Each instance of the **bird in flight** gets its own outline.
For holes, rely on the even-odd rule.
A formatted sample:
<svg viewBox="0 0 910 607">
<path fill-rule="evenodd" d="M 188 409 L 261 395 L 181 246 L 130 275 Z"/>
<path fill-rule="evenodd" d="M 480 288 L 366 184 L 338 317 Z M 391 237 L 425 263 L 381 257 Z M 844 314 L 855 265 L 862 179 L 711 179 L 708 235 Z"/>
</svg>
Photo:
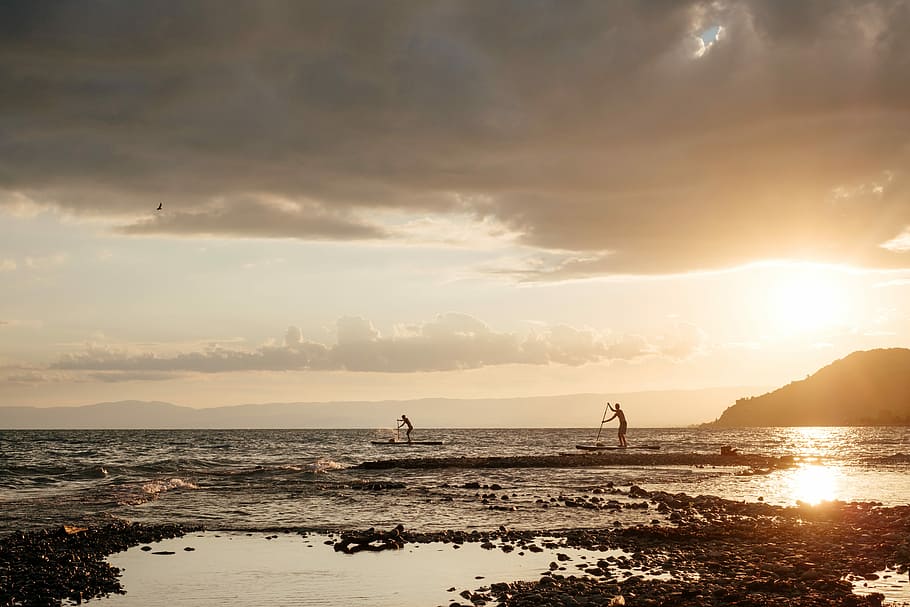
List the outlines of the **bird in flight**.
<svg viewBox="0 0 910 607">
<path fill-rule="evenodd" d="M 159 203 L 159 204 L 156 210 L 159 211 L 163 210 L 162 209 L 163 203 Z"/>
</svg>

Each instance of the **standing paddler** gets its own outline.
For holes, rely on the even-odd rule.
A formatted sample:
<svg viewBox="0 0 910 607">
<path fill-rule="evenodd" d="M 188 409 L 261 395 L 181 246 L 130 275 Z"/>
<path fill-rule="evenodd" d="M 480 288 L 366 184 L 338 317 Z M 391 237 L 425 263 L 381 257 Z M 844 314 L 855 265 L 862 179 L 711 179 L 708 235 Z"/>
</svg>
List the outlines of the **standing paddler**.
<svg viewBox="0 0 910 607">
<path fill-rule="evenodd" d="M 410 443 L 411 441 L 410 435 L 413 428 L 412 424 L 405 414 L 402 414 L 400 421 L 399 419 L 398 430 L 406 426 L 407 428 L 406 432 L 407 442 Z"/>
<path fill-rule="evenodd" d="M 619 445 L 622 447 L 627 447 L 626 437 L 627 423 L 624 412 L 621 409 L 620 403 L 617 402 L 614 407 L 607 403 L 609 410 L 614 412 L 613 416 L 608 419 L 603 419 L 602 424 L 618 417 L 620 423 L 618 431 L 618 435 Z"/>
</svg>

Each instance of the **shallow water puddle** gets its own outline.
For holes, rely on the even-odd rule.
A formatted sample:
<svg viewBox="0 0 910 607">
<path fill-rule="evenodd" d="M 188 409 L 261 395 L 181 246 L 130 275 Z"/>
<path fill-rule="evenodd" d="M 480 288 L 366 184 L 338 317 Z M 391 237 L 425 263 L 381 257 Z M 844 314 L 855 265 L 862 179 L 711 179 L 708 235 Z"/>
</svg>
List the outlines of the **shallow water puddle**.
<svg viewBox="0 0 910 607">
<path fill-rule="evenodd" d="M 109 557 L 109 563 L 123 570 L 122 583 L 128 594 L 101 599 L 100 603 L 119 606 L 194 605 L 229 604 L 237 606 L 272 604 L 313 606 L 354 604 L 378 607 L 409 605 L 445 605 L 461 599 L 457 593 L 504 581 L 537 580 L 555 561 L 562 569 L 556 572 L 564 575 L 585 575 L 575 565 L 626 554 L 619 550 L 605 552 L 564 548 L 547 548 L 537 553 L 517 547 L 508 554 L 499 549 L 485 550 L 477 543 L 466 543 L 456 550 L 453 544 L 408 544 L 403 549 L 347 555 L 334 551 L 323 535 L 300 536 L 296 534 L 254 535 L 207 532 L 155 543 L 148 552 L 137 547 Z"/>
<path fill-rule="evenodd" d="M 883 594 L 887 605 L 910 605 L 910 573 L 899 573 L 892 569 L 875 572 L 869 579 L 858 576 L 850 576 L 846 578 L 853 583 L 855 594 L 866 595 L 876 592 Z"/>
</svg>

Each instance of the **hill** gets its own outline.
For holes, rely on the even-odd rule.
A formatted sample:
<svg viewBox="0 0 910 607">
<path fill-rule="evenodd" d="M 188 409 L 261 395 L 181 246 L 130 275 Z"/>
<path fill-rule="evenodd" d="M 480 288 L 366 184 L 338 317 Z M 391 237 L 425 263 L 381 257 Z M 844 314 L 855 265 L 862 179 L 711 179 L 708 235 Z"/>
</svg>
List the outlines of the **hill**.
<svg viewBox="0 0 910 607">
<path fill-rule="evenodd" d="M 579 394 L 501 399 L 451 399 L 435 398 L 401 401 L 280 403 L 194 408 L 159 402 L 124 401 L 83 406 L 51 407 L 0 407 L 0 428 L 68 429 L 77 428 L 361 428 L 394 428 L 396 419 L 405 412 L 418 427 L 472 428 L 545 427 L 597 427 L 606 401 L 623 403 L 631 427 L 662 427 L 690 425 L 717 415 L 725 406 L 741 395 L 757 392 L 753 387 L 727 387 L 698 390 L 595 394 Z"/>
<path fill-rule="evenodd" d="M 893 348 L 855 352 L 821 369 L 812 375 L 771 392 L 757 397 L 739 399 L 714 422 L 708 425 L 716 427 L 908 425 L 910 425 L 910 349 Z"/>
</svg>

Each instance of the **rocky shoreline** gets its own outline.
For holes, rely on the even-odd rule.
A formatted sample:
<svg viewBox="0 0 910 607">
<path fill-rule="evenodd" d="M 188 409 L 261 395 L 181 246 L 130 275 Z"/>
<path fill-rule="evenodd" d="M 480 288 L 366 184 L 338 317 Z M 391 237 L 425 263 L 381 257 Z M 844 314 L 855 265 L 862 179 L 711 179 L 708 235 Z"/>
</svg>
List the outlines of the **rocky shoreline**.
<svg viewBox="0 0 910 607">
<path fill-rule="evenodd" d="M 64 526 L 58 528 L 27 532 L 15 532 L 0 539 L 0 605 L 5 607 L 18 606 L 45 606 L 62 605 L 64 601 L 78 604 L 90 599 L 124 592 L 119 580 L 120 571 L 105 560 L 107 556 L 135 546 L 181 536 L 195 528 L 176 525 L 145 525 L 118 521 L 104 526 L 87 528 Z"/>
<path fill-rule="evenodd" d="M 511 530 L 505 527 L 487 531 L 452 530 L 437 532 L 411 531 L 403 524 L 389 530 L 330 532 L 335 550 L 351 554 L 364 550 L 400 549 L 409 543 L 445 543 L 456 549 L 469 542 L 520 557 L 527 553 L 555 550 L 557 557 L 535 582 L 502 580 L 477 588 L 455 589 L 450 607 L 500 604 L 508 606 L 569 607 L 624 604 L 642 606 L 683 605 L 768 607 L 786 605 L 870 607 L 883 604 L 882 594 L 856 595 L 853 591 L 853 580 L 874 580 L 878 572 L 888 569 L 906 577 L 910 563 L 910 506 L 884 507 L 872 502 L 836 502 L 788 507 L 645 490 L 632 485 L 627 496 L 640 501 L 663 519 L 633 526 L 611 525 L 580 529 Z M 179 536 L 194 529 L 175 525 L 151 526 L 118 522 L 94 528 L 64 528 L 27 533 L 17 532 L 0 539 L 0 605 L 60 605 L 123 592 L 118 571 L 104 560 L 106 556 L 133 546 Z M 594 556 L 575 558 L 559 553 L 560 547 L 595 551 Z M 318 532 L 298 529 L 303 536 Z"/>
<path fill-rule="evenodd" d="M 566 547 L 605 551 L 620 549 L 628 555 L 574 563 L 563 554 L 537 582 L 501 581 L 475 589 L 463 589 L 459 595 L 465 602 L 452 601 L 450 607 L 483 605 L 493 603 L 517 607 L 576 607 L 584 605 L 637 605 L 651 607 L 677 605 L 770 607 L 783 605 L 868 607 L 882 605 L 884 597 L 880 593 L 853 594 L 853 580 L 876 580 L 878 572 L 889 568 L 906 577 L 910 563 L 910 507 L 883 508 L 874 503 L 835 502 L 789 507 L 731 501 L 715 497 L 649 492 L 633 486 L 630 494 L 649 501 L 659 512 L 668 513 L 675 526 L 658 525 L 563 530 L 463 532 L 412 533 L 399 528 L 386 532 L 367 531 L 343 533 L 335 548 L 351 553 L 351 548 L 382 538 L 373 544 L 395 549 L 409 542 L 444 542 L 456 548 L 467 542 L 481 542 L 483 547 L 522 554 L 556 547 L 556 538 Z M 540 537 L 555 538 L 541 542 Z"/>
<path fill-rule="evenodd" d="M 736 454 L 666 453 L 636 453 L 617 451 L 603 452 L 585 452 L 548 455 L 418 458 L 386 459 L 363 462 L 351 468 L 366 470 L 464 468 L 470 469 L 491 468 L 567 468 L 609 466 L 737 466 L 758 471 L 768 471 L 792 467 L 806 461 L 793 456 L 775 457 L 771 456 Z"/>
</svg>

